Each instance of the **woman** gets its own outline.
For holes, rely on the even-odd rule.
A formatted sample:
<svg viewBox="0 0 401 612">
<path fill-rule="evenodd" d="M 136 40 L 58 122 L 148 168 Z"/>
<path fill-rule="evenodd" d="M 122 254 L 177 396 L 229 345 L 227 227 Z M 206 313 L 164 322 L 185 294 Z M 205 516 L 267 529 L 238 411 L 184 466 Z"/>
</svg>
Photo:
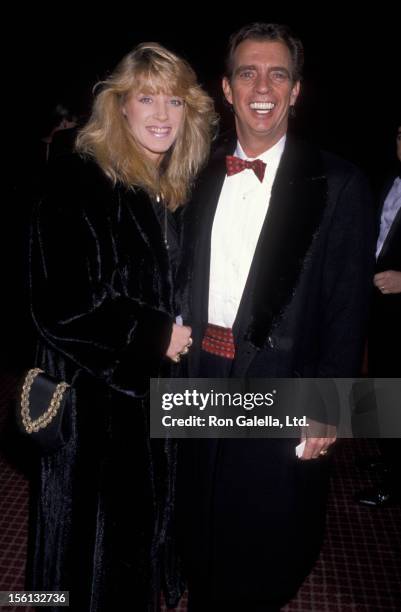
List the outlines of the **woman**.
<svg viewBox="0 0 401 612">
<path fill-rule="evenodd" d="M 190 349 L 190 328 L 174 323 L 178 311 L 174 303 L 173 281 L 177 252 L 172 211 L 187 201 L 191 184 L 207 157 L 215 116 L 211 99 L 202 91 L 189 64 L 158 44 L 145 42 L 125 56 L 109 79 L 101 84 L 88 124 L 78 134 L 75 154 L 54 163 L 47 190 L 35 213 L 31 244 L 31 310 L 39 335 L 37 365 L 49 374 L 73 384 L 77 397 L 72 438 L 61 451 L 41 458 L 40 472 L 33 487 L 28 570 L 28 587 L 37 590 L 69 590 L 70 609 L 88 612 L 127 608 L 148 611 L 156 609 L 161 583 L 167 586 L 167 602 L 174 604 L 180 590 L 167 566 L 173 557 L 167 532 L 173 500 L 174 449 L 169 443 L 148 439 L 148 377 L 169 376 L 169 365 Z"/>
</svg>

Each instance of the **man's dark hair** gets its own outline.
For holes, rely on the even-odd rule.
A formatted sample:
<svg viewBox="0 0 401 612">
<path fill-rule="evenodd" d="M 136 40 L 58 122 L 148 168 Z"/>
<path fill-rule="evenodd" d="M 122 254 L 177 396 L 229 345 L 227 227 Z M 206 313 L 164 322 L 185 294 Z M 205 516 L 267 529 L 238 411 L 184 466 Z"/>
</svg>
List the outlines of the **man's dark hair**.
<svg viewBox="0 0 401 612">
<path fill-rule="evenodd" d="M 277 24 L 269 24 L 257 22 L 242 27 L 239 31 L 232 34 L 229 41 L 225 65 L 225 76 L 231 80 L 234 64 L 234 53 L 239 44 L 246 40 L 280 42 L 286 45 L 290 53 L 292 61 L 292 80 L 295 82 L 301 79 L 304 59 L 303 43 L 295 36 L 287 25 Z"/>
</svg>

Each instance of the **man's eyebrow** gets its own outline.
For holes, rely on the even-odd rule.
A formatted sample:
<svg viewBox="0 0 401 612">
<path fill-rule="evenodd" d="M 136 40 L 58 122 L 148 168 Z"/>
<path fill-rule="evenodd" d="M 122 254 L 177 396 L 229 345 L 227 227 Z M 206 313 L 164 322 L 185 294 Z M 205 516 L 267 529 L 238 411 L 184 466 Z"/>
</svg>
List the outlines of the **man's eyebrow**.
<svg viewBox="0 0 401 612">
<path fill-rule="evenodd" d="M 237 67 L 235 71 L 236 74 L 244 70 L 255 70 L 257 69 L 255 65 L 241 65 Z"/>
<path fill-rule="evenodd" d="M 281 71 L 287 74 L 288 75 L 290 75 L 290 71 L 284 66 L 274 66 L 269 68 L 269 72 L 274 71 Z"/>
<path fill-rule="evenodd" d="M 257 66 L 253 64 L 248 64 L 250 65 L 242 65 L 238 66 L 235 70 L 235 74 L 237 74 L 243 71 L 248 70 L 257 70 Z M 281 71 L 285 73 L 286 75 L 290 76 L 290 72 L 288 68 L 284 66 L 272 66 L 268 68 L 268 72 L 277 71 Z"/>
</svg>

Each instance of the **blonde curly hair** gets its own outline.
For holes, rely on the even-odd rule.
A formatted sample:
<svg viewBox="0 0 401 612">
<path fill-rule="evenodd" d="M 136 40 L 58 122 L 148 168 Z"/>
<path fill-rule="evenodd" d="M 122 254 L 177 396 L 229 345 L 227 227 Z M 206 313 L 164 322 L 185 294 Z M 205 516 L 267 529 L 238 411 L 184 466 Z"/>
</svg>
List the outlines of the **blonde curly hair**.
<svg viewBox="0 0 401 612">
<path fill-rule="evenodd" d="M 141 187 L 152 197 L 162 194 L 166 204 L 172 211 L 187 201 L 193 181 L 207 159 L 217 122 L 213 101 L 198 84 L 196 74 L 186 61 L 157 43 L 141 43 L 123 58 L 109 78 L 97 84 L 100 89 L 96 96 L 90 118 L 77 136 L 76 149 L 80 154 L 93 157 L 109 178 L 115 183 L 120 182 L 130 188 Z M 130 95 L 139 91 L 146 94 L 162 93 L 181 97 L 184 102 L 184 120 L 175 142 L 165 156 L 160 167 L 156 167 L 146 156 L 134 138 L 122 112 L 122 107 Z"/>
</svg>

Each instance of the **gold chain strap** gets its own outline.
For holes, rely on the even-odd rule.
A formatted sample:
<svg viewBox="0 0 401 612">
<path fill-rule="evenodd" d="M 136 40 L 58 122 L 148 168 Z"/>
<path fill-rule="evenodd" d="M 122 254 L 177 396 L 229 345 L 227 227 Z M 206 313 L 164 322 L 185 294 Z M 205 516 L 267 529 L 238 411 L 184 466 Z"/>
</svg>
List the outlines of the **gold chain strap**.
<svg viewBox="0 0 401 612">
<path fill-rule="evenodd" d="M 44 371 L 39 368 L 34 368 L 29 370 L 23 384 L 21 398 L 21 416 L 23 425 L 27 433 L 30 434 L 48 426 L 54 418 L 59 410 L 64 393 L 69 386 L 65 381 L 58 384 L 53 394 L 48 407 L 42 415 L 36 419 L 32 420 L 30 413 L 29 396 L 32 385 L 36 377 Z"/>
</svg>

